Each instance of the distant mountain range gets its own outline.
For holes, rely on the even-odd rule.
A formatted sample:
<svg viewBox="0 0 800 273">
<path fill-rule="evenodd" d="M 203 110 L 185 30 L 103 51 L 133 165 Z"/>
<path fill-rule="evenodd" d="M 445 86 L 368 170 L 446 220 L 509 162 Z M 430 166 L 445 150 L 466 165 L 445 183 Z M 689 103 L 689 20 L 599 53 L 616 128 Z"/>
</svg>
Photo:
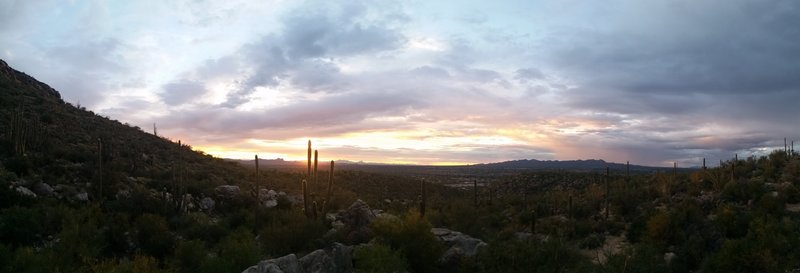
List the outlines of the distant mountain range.
<svg viewBox="0 0 800 273">
<path fill-rule="evenodd" d="M 601 171 L 607 168 L 619 171 L 629 168 L 631 172 L 649 172 L 670 170 L 673 168 L 636 165 L 630 165 L 628 166 L 624 163 L 619 163 L 607 162 L 600 159 L 578 160 L 547 160 L 523 159 L 502 162 L 452 166 L 435 166 L 425 165 L 395 164 L 375 163 L 359 161 L 339 160 L 335 161 L 337 169 L 350 169 L 372 171 L 399 172 L 425 169 L 430 170 L 436 169 L 441 170 L 486 171 L 514 171 L 537 170 L 558 170 L 581 171 Z M 306 161 L 289 161 L 280 159 L 259 159 L 259 166 L 263 168 L 274 169 L 300 169 L 308 167 Z M 246 166 L 253 166 L 253 160 L 249 160 L 227 159 Z M 328 168 L 328 162 L 319 162 L 319 168 Z M 679 171 L 687 170 L 687 168 L 678 168 Z"/>
<path fill-rule="evenodd" d="M 603 170 L 608 167 L 615 170 L 624 170 L 630 167 L 630 171 L 639 172 L 648 172 L 660 170 L 670 170 L 673 168 L 663 167 L 657 167 L 637 165 L 628 165 L 624 163 L 619 163 L 607 162 L 600 159 L 578 160 L 567 160 L 563 161 L 555 160 L 548 160 L 525 159 L 521 160 L 506 161 L 502 162 L 470 165 L 471 168 L 503 169 L 520 169 L 543 170 L 579 170 L 586 171 Z M 685 168 L 678 168 L 684 171 Z"/>
</svg>

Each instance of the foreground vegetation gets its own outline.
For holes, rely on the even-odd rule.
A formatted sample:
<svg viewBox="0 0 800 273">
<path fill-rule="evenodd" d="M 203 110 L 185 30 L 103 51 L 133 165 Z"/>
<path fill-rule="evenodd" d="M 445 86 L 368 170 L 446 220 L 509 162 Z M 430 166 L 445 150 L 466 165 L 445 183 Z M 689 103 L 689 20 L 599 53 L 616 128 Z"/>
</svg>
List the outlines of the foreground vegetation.
<svg viewBox="0 0 800 273">
<path fill-rule="evenodd" d="M 357 272 L 794 272 L 800 268 L 800 157 L 781 150 L 762 157 L 730 160 L 715 168 L 673 172 L 628 174 L 619 169 L 606 173 L 574 172 L 522 172 L 486 178 L 469 189 L 447 188 L 436 183 L 439 176 L 429 177 L 424 192 L 417 177 L 353 171 L 337 171 L 329 211 L 343 209 L 357 199 L 397 216 L 372 221 L 369 233 L 355 238 L 329 232 L 332 226 L 324 217 L 307 217 L 296 197 L 302 196 L 300 181 L 307 177 L 300 172 L 269 170 L 259 172 L 194 151 L 191 147 L 100 116 L 63 102 L 54 90 L 18 72 L 0 66 L 0 164 L 0 272 L 239 272 L 263 259 L 294 253 L 299 255 L 340 242 L 357 246 L 354 255 Z M 431 227 L 448 227 L 488 242 L 476 256 L 444 261 L 439 260 L 445 247 L 431 233 Z M 286 192 L 272 208 L 256 205 L 257 180 L 261 188 Z M 206 196 L 217 201 L 213 207 L 195 208 L 183 201 L 190 195 L 198 199 Z M 239 186 L 243 192 L 226 197 L 214 190 L 219 186 Z M 320 200 L 326 186 L 317 183 L 309 185 L 310 197 Z"/>
</svg>

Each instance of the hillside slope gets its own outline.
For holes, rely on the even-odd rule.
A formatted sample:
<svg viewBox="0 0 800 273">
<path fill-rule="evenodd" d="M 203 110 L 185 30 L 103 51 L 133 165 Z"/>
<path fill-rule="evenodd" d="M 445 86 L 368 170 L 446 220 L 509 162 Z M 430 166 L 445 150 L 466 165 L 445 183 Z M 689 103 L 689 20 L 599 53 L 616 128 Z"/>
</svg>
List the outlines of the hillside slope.
<svg viewBox="0 0 800 273">
<path fill-rule="evenodd" d="M 129 182 L 145 180 L 150 188 L 168 188 L 182 186 L 184 190 L 197 194 L 207 191 L 216 185 L 245 183 L 248 171 L 239 166 L 193 150 L 188 146 L 179 144 L 167 139 L 143 132 L 140 128 L 127 125 L 65 102 L 56 90 L 21 72 L 15 70 L 0 59 L 0 125 L 3 129 L 0 135 L 0 160 L 5 170 L 21 178 L 21 182 L 29 186 L 42 182 L 53 186 L 62 185 L 66 188 L 74 187 L 77 192 L 85 190 L 93 201 L 98 199 L 101 193 L 106 199 L 113 196 Z"/>
</svg>

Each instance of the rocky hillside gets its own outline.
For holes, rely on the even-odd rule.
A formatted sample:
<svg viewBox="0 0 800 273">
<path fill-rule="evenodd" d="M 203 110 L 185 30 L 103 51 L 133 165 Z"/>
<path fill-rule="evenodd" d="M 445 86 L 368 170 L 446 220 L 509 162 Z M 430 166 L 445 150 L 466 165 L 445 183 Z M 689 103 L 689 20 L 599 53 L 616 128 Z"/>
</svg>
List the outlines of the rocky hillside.
<svg viewBox="0 0 800 273">
<path fill-rule="evenodd" d="M 134 182 L 144 183 L 150 188 L 177 188 L 197 194 L 210 194 L 214 186 L 226 184 L 244 184 L 248 178 L 246 170 L 234 164 L 194 151 L 187 145 L 180 145 L 174 141 L 145 132 L 138 128 L 96 114 L 83 108 L 74 106 L 62 100 L 59 93 L 48 85 L 10 67 L 0 60 L 0 125 L 3 129 L 0 134 L 0 158 L 5 170 L 22 179 L 17 181 L 24 187 L 43 189 L 45 195 L 48 187 L 55 189 L 60 198 L 79 199 L 97 200 L 111 198 Z"/>
</svg>

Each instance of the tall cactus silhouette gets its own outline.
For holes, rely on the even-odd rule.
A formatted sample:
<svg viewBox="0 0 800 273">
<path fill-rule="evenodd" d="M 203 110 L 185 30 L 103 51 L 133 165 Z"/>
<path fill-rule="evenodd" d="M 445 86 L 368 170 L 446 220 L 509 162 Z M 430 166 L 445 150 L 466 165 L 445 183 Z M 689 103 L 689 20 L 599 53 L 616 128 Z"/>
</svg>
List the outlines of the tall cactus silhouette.
<svg viewBox="0 0 800 273">
<path fill-rule="evenodd" d="M 610 175 L 610 171 L 609 167 L 606 167 L 605 184 L 605 220 L 608 220 L 609 216 L 609 197 L 610 189 L 609 191 Z"/>
<path fill-rule="evenodd" d="M 303 195 L 303 209 L 306 216 L 306 217 L 310 217 L 309 204 L 307 188 L 307 183 L 306 179 L 302 179 L 301 184 Z"/>
<path fill-rule="evenodd" d="M 478 195 L 477 180 L 473 180 L 473 196 L 474 206 L 477 207 L 479 206 L 478 201 Z"/>
<path fill-rule="evenodd" d="M 426 183 L 425 179 L 422 179 L 421 182 L 421 200 L 419 209 L 420 215 L 420 216 L 424 217 L 425 216 L 426 208 L 426 201 L 427 197 L 426 192 Z"/>
<path fill-rule="evenodd" d="M 329 209 L 332 192 L 332 187 L 334 176 L 334 162 L 332 159 L 330 162 L 330 168 L 328 181 L 328 185 L 327 192 L 325 200 L 323 204 L 323 213 L 327 213 L 327 211 L 328 207 Z"/>
<path fill-rule="evenodd" d="M 97 138 L 98 156 L 98 202 L 102 202 L 103 196 L 103 143 L 102 138 Z"/>
</svg>

